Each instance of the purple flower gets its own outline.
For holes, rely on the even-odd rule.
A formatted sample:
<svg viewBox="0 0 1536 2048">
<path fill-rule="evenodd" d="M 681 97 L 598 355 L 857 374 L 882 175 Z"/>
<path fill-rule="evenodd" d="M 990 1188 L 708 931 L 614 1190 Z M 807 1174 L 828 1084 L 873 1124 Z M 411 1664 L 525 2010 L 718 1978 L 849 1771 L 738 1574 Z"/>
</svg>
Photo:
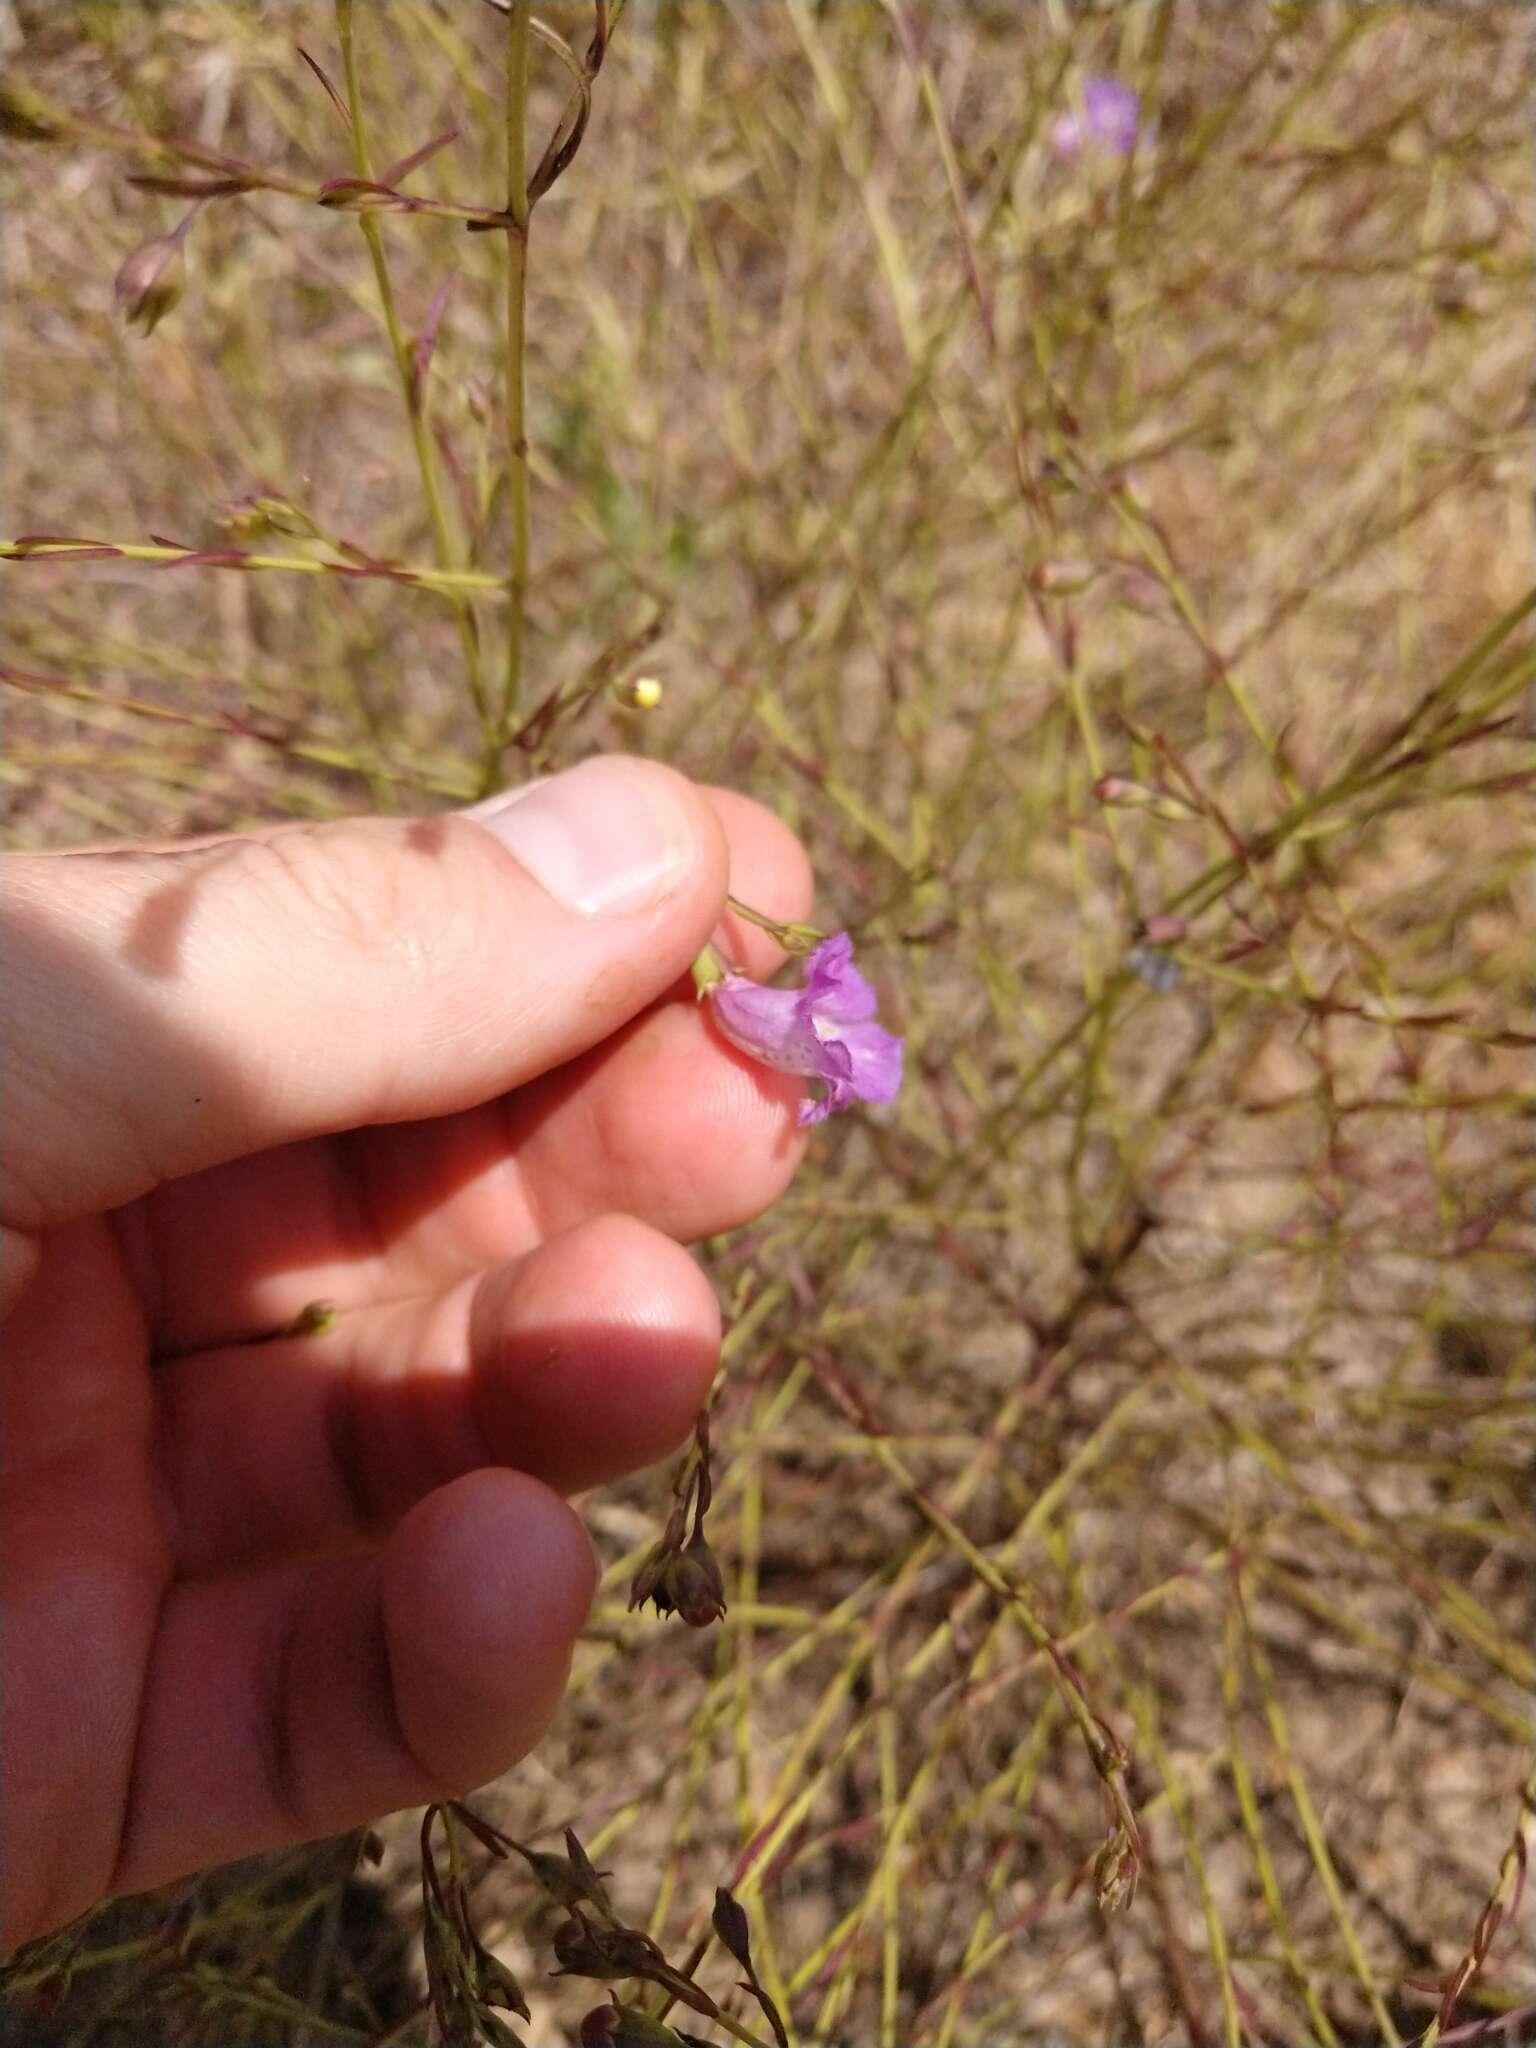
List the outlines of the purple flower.
<svg viewBox="0 0 1536 2048">
<path fill-rule="evenodd" d="M 732 1044 L 767 1066 L 823 1081 L 826 1093 L 818 1100 L 803 1102 L 798 1116 L 802 1126 L 816 1123 L 857 1099 L 886 1102 L 895 1098 L 901 1083 L 903 1042 L 875 1023 L 876 992 L 852 964 L 852 938 L 842 932 L 823 941 L 808 957 L 806 986 L 797 990 L 776 990 L 731 973 L 709 988 L 718 1025 Z"/>
<path fill-rule="evenodd" d="M 1139 99 L 1135 92 L 1115 79 L 1091 75 L 1083 82 L 1081 108 L 1059 114 L 1049 131 L 1051 145 L 1059 157 L 1073 157 L 1086 147 L 1103 149 L 1119 156 L 1129 155 L 1139 135 Z"/>
</svg>

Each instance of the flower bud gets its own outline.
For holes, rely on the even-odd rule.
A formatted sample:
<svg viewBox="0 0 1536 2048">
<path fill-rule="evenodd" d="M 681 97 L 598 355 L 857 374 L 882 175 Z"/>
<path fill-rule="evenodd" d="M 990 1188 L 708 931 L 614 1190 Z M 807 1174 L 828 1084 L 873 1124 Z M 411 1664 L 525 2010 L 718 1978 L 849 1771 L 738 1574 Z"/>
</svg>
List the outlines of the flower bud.
<svg viewBox="0 0 1536 2048">
<path fill-rule="evenodd" d="M 258 494 L 251 493 L 228 501 L 218 514 L 218 524 L 226 531 L 241 539 L 255 539 L 272 531 L 272 520 L 266 508 L 266 501 Z"/>
<path fill-rule="evenodd" d="M 664 697 L 664 686 L 660 679 L 652 675 L 644 675 L 618 681 L 612 687 L 612 693 L 617 703 L 624 708 L 639 711 L 651 711 L 659 706 Z"/>
<path fill-rule="evenodd" d="M 1172 822 L 1190 822 L 1198 819 L 1200 814 L 1194 807 L 1167 793 L 1118 775 L 1110 774 L 1099 778 L 1094 785 L 1094 795 L 1100 803 L 1119 807 L 1143 809 L 1156 817 Z"/>
<path fill-rule="evenodd" d="M 136 327 L 147 337 L 163 317 L 177 305 L 184 293 L 186 280 L 181 235 L 172 233 L 144 244 L 129 255 L 118 272 L 114 286 L 114 303 L 131 328 Z"/>
<path fill-rule="evenodd" d="M 1082 591 L 1091 583 L 1099 572 L 1095 563 L 1079 560 L 1052 560 L 1037 563 L 1030 573 L 1030 582 L 1033 588 L 1047 595 L 1069 595 Z"/>
<path fill-rule="evenodd" d="M 269 530 L 294 538 L 319 539 L 325 537 L 313 519 L 300 508 L 283 497 L 269 493 L 261 493 L 251 501 L 253 510 L 265 519 Z"/>
<path fill-rule="evenodd" d="M 579 1917 L 584 1908 L 592 1908 L 609 1921 L 616 1919 L 601 1880 L 603 1874 L 594 1868 L 572 1831 L 566 1830 L 566 1839 L 570 1854 L 564 1857 L 546 1852 L 531 1850 L 516 1841 L 511 1842 L 512 1848 L 525 1859 L 538 1883 L 555 1902 Z"/>
</svg>

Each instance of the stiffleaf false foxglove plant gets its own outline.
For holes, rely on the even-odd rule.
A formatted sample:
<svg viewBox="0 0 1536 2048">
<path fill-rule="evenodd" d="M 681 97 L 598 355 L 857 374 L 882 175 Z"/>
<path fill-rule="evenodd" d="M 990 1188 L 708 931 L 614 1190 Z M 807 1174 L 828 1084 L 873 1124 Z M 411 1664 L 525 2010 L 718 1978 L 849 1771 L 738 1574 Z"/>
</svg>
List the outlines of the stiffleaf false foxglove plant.
<svg viewBox="0 0 1536 2048">
<path fill-rule="evenodd" d="M 885 1031 L 875 1020 L 878 997 L 853 964 L 852 939 L 844 932 L 823 940 L 807 958 L 805 986 L 790 990 L 771 989 L 732 972 L 718 972 L 711 978 L 695 972 L 721 1032 L 736 1047 L 766 1065 L 822 1082 L 825 1093 L 800 1105 L 799 1120 L 803 1126 L 817 1123 L 856 1100 L 887 1102 L 895 1098 L 902 1080 L 903 1041 Z"/>
</svg>

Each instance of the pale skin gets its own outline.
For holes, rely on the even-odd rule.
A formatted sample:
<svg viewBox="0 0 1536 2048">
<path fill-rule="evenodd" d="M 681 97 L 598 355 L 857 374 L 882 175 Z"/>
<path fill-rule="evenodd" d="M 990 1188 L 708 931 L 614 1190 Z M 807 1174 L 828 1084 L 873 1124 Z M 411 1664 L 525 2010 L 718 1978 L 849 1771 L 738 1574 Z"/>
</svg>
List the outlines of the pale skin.
<svg viewBox="0 0 1536 2048">
<path fill-rule="evenodd" d="M 660 1459 L 683 1440 L 719 1362 L 720 1323 L 712 1288 L 684 1246 L 768 1208 L 799 1163 L 798 1083 L 755 1066 L 715 1035 L 685 977 L 708 939 L 759 976 L 778 963 L 771 940 L 726 914 L 726 890 L 784 922 L 810 914 L 810 875 L 797 841 L 764 809 L 644 763 L 630 766 L 643 802 L 670 817 L 676 869 L 648 907 L 585 913 L 559 904 L 480 822 L 356 821 L 174 847 L 12 858 L 3 887 L 6 1009 L 0 1416 L 3 1422 L 5 1949 L 59 1926 L 100 1900 L 484 1784 L 527 1752 L 556 1710 L 596 1581 L 593 1552 L 568 1495 Z M 274 1335 L 316 1300 L 339 1311 L 321 1335 Z"/>
</svg>

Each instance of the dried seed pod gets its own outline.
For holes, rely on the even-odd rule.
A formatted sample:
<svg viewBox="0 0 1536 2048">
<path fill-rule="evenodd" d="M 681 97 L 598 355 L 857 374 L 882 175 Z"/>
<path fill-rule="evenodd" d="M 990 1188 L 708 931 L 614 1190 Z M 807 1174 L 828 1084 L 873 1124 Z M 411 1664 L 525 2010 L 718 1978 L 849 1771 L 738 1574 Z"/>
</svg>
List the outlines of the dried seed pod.
<svg viewBox="0 0 1536 2048">
<path fill-rule="evenodd" d="M 529 2008 L 517 1978 L 510 1968 L 477 1941 L 475 1954 L 478 1997 L 484 2004 L 509 2010 L 525 2020 L 530 2018 Z"/>
<path fill-rule="evenodd" d="M 695 1533 L 685 1550 L 671 1562 L 664 1575 L 664 1585 L 671 1607 L 689 1627 L 705 1628 L 725 1615 L 726 1605 L 722 1573 L 712 1550 L 702 1534 Z"/>
<path fill-rule="evenodd" d="M 731 1955 L 744 1968 L 751 1969 L 749 1925 L 745 1911 L 725 1887 L 717 1887 L 712 1922 L 716 1936 Z"/>
<path fill-rule="evenodd" d="M 526 1861 L 540 1885 L 554 1901 L 579 1918 L 583 1909 L 593 1909 L 604 1919 L 612 1923 L 616 1918 L 599 1877 L 582 1851 L 579 1859 L 529 1849 L 515 1840 L 510 1844 Z M 576 1840 L 567 1830 L 567 1844 Z"/>
</svg>

